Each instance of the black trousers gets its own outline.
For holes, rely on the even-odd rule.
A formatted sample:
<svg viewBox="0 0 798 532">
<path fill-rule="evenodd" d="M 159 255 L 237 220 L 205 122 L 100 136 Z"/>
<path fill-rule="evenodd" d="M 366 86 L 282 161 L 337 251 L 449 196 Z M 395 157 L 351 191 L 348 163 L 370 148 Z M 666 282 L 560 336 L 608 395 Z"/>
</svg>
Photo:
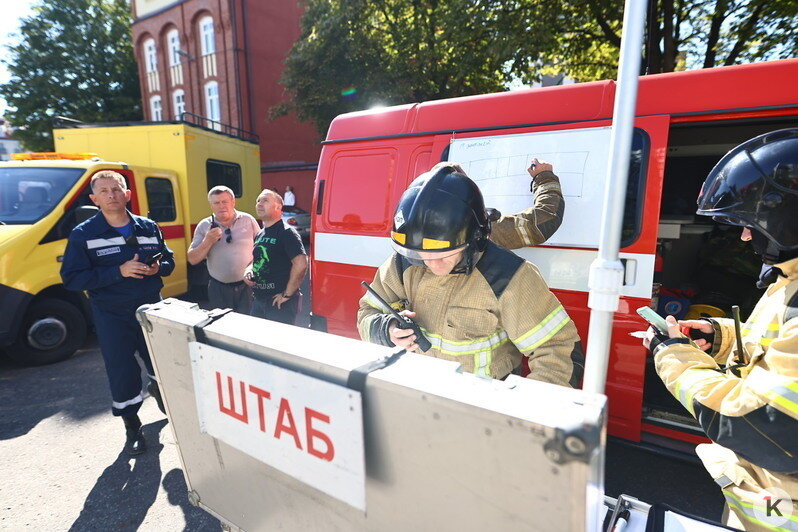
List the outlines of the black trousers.
<svg viewBox="0 0 798 532">
<path fill-rule="evenodd" d="M 251 288 L 242 281 L 235 283 L 223 283 L 211 277 L 208 286 L 208 296 L 210 308 L 230 308 L 239 313 L 246 314 L 250 313 L 252 294 Z"/>
<path fill-rule="evenodd" d="M 278 309 L 277 307 L 272 305 L 272 295 L 264 299 L 254 299 L 252 310 L 253 316 L 292 325 L 294 324 L 298 311 L 298 305 L 300 296 L 298 294 L 282 304 L 282 308 Z"/>
</svg>

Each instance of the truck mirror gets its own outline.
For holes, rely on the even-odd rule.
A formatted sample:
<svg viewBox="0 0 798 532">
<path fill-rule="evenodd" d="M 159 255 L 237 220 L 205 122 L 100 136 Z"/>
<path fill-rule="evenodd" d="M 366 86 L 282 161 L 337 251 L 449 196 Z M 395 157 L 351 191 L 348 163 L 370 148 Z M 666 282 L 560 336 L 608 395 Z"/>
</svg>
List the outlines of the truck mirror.
<svg viewBox="0 0 798 532">
<path fill-rule="evenodd" d="M 95 206 L 84 205 L 77 208 L 75 212 L 75 216 L 76 224 L 82 223 L 92 217 L 99 212 L 99 208 Z"/>
</svg>

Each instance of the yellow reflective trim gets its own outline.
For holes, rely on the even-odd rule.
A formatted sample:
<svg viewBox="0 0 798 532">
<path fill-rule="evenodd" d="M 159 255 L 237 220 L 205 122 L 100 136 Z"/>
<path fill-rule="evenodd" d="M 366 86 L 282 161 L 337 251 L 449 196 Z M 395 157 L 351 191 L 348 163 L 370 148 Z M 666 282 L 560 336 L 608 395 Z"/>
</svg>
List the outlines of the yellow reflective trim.
<svg viewBox="0 0 798 532">
<path fill-rule="evenodd" d="M 398 243 L 403 245 L 406 244 L 406 235 L 403 233 L 393 232 L 392 230 L 391 235 L 392 239 Z"/>
<path fill-rule="evenodd" d="M 762 345 L 764 347 L 768 347 L 772 342 L 775 338 L 768 338 L 764 337 L 760 339 L 760 345 Z"/>
<path fill-rule="evenodd" d="M 422 249 L 443 249 L 451 247 L 450 241 L 436 240 L 435 239 L 423 238 L 422 241 Z"/>
<path fill-rule="evenodd" d="M 684 371 L 677 379 L 674 385 L 674 389 L 673 394 L 682 405 L 689 410 L 691 414 L 695 415 L 693 407 L 693 398 L 698 388 L 706 384 L 717 383 L 726 380 L 726 377 L 719 374 L 714 370 L 710 368 L 692 368 Z"/>
<path fill-rule="evenodd" d="M 747 520 L 765 527 L 770 530 L 789 532 L 793 532 L 798 531 L 798 516 L 793 515 L 787 518 L 789 522 L 784 524 L 788 527 L 778 527 L 757 518 L 753 513 L 754 505 L 742 500 L 728 490 L 722 489 L 723 494 L 730 505 L 739 509 Z"/>
<path fill-rule="evenodd" d="M 780 330 L 780 326 L 778 322 L 773 322 L 768 326 L 767 330 L 772 331 L 778 331 Z"/>
<path fill-rule="evenodd" d="M 505 331 L 501 330 L 490 336 L 484 337 L 471 341 L 454 341 L 446 339 L 440 335 L 431 333 L 422 328 L 422 330 L 432 344 L 433 348 L 437 349 L 442 353 L 452 356 L 459 356 L 472 355 L 484 351 L 491 351 L 497 348 L 509 340 Z"/>
<path fill-rule="evenodd" d="M 512 341 L 521 352 L 532 350 L 540 346 L 562 329 L 571 319 L 560 304 L 536 326 L 518 338 Z"/>
</svg>

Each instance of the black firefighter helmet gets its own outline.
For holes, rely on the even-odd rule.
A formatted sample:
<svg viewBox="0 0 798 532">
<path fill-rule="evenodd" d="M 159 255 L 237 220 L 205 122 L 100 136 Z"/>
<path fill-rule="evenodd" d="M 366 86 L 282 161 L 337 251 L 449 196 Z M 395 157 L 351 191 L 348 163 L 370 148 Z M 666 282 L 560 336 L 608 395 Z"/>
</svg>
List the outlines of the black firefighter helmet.
<svg viewBox="0 0 798 532">
<path fill-rule="evenodd" d="M 707 177 L 698 198 L 697 214 L 711 216 L 718 222 L 747 227 L 752 230 L 754 248 L 762 257 L 766 263 L 778 263 L 798 256 L 798 129 L 784 129 L 759 136 L 747 141 L 733 149 L 720 160 Z"/>
<path fill-rule="evenodd" d="M 417 177 L 403 194 L 395 211 L 391 235 L 392 246 L 396 251 L 410 260 L 412 264 L 421 264 L 424 258 L 428 259 L 437 255 L 447 256 L 464 248 L 464 259 L 454 268 L 453 273 L 470 273 L 476 260 L 477 255 L 486 248 L 491 224 L 486 211 L 482 194 L 475 182 L 463 173 L 458 164 L 444 163 Z"/>
</svg>

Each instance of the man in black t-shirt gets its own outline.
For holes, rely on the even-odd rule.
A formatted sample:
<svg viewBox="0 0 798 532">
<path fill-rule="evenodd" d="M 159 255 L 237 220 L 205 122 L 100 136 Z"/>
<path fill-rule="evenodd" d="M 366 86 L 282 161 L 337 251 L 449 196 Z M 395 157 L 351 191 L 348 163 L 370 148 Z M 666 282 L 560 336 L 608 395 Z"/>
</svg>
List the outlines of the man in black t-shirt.
<svg viewBox="0 0 798 532">
<path fill-rule="evenodd" d="M 244 281 L 253 288 L 254 298 L 251 315 L 293 325 L 295 320 L 300 296 L 299 288 L 307 270 L 308 260 L 301 239 L 296 230 L 285 225 L 282 220 L 283 198 L 273 190 L 264 190 L 257 199 L 256 209 L 258 217 L 263 221 L 264 227 L 255 238 L 253 253 L 253 262 L 245 272 Z"/>
</svg>

